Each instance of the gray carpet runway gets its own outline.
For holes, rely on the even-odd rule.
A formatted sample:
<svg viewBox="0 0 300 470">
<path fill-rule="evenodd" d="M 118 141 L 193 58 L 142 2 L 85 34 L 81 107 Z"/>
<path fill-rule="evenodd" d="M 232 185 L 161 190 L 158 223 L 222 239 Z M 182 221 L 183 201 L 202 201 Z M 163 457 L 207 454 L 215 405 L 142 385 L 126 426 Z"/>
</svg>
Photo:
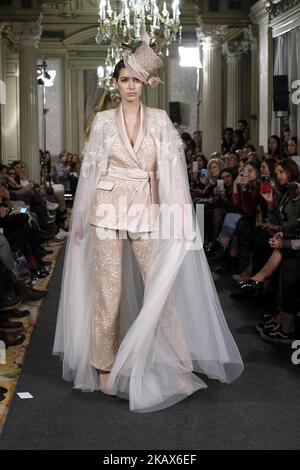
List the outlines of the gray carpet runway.
<svg viewBox="0 0 300 470">
<path fill-rule="evenodd" d="M 137 414 L 129 412 L 128 401 L 107 397 L 99 393 L 83 393 L 72 389 L 72 385 L 62 380 L 60 360 L 51 355 L 61 279 L 64 251 L 62 250 L 49 286 L 49 293 L 44 302 L 17 387 L 17 392 L 30 392 L 34 398 L 29 400 L 22 400 L 15 395 L 0 441 L 0 449 L 92 449 L 96 450 L 135 449 L 156 450 L 167 449 L 192 450 L 217 449 L 300 449 L 300 368 L 292 365 L 290 358 L 292 350 L 285 346 L 277 347 L 263 342 L 255 331 L 254 326 L 261 313 L 250 304 L 234 304 L 229 295 L 229 279 L 216 278 L 216 283 L 227 320 L 240 349 L 245 365 L 245 371 L 237 381 L 229 385 L 204 379 L 209 387 L 170 408 L 150 414 Z"/>
</svg>

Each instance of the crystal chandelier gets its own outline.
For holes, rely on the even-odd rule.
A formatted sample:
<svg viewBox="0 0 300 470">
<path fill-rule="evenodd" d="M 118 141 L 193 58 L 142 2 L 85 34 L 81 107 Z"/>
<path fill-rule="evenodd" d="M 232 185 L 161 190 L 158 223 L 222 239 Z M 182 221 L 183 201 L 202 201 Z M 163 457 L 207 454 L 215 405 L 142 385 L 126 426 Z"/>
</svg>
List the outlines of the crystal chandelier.
<svg viewBox="0 0 300 470">
<path fill-rule="evenodd" d="M 168 56 L 168 47 L 172 42 L 176 42 L 177 38 L 181 41 L 182 28 L 180 24 L 179 0 L 173 0 L 170 12 L 165 1 L 163 4 L 162 10 L 160 11 L 156 0 L 118 0 L 116 11 L 112 9 L 110 0 L 99 0 L 99 26 L 96 41 L 99 45 L 106 42 L 114 40 L 120 47 L 133 50 L 141 43 L 141 28 L 144 27 L 150 37 L 150 45 L 160 53 L 166 47 Z"/>
<path fill-rule="evenodd" d="M 98 83 L 98 87 L 103 88 L 109 92 L 112 97 L 116 94 L 116 90 L 112 82 L 112 74 L 116 64 L 119 62 L 122 56 L 122 49 L 116 46 L 108 47 L 107 55 L 104 66 L 100 65 L 97 69 Z"/>
</svg>

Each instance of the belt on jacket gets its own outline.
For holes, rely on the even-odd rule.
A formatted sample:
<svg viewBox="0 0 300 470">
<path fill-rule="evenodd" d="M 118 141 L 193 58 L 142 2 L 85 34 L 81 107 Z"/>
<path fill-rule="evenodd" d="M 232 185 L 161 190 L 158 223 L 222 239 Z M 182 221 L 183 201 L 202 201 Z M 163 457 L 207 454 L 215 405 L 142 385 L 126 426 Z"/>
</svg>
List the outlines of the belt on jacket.
<svg viewBox="0 0 300 470">
<path fill-rule="evenodd" d="M 105 174 L 111 176 L 120 178 L 128 180 L 133 180 L 137 179 L 143 181 L 134 198 L 133 203 L 136 204 L 141 204 L 145 205 L 149 197 L 151 204 L 158 204 L 159 202 L 156 175 L 156 171 L 149 171 L 143 170 L 139 168 L 128 168 L 110 165 L 105 173 Z"/>
</svg>

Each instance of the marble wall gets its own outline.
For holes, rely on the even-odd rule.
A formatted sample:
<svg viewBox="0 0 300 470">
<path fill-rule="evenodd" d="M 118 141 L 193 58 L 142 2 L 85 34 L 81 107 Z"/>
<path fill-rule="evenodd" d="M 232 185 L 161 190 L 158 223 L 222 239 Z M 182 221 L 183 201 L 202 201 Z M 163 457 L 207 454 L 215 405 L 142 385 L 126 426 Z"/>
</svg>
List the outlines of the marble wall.
<svg viewBox="0 0 300 470">
<path fill-rule="evenodd" d="M 3 117 L 2 127 L 3 145 L 3 160 L 6 164 L 21 158 L 20 143 L 19 105 L 19 68 L 18 57 L 16 54 L 6 55 L 5 73 L 6 91 L 6 104 L 2 106 L 2 110 L 1 117 Z"/>
</svg>

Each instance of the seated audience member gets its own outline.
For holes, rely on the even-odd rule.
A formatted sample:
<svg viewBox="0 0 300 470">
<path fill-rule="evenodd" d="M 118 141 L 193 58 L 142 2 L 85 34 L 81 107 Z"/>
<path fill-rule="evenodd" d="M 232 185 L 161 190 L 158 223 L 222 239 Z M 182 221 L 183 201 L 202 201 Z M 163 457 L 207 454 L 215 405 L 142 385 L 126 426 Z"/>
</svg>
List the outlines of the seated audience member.
<svg viewBox="0 0 300 470">
<path fill-rule="evenodd" d="M 62 184 L 64 186 L 65 192 L 70 192 L 70 174 L 71 168 L 69 164 L 69 157 L 67 153 L 68 152 L 62 152 L 60 153 L 58 162 L 55 167 L 56 181 L 58 184 Z"/>
<path fill-rule="evenodd" d="M 276 135 L 272 135 L 268 140 L 268 157 L 276 159 L 277 161 L 282 160 L 284 156 L 282 155 L 281 154 L 281 142 L 280 137 Z"/>
<path fill-rule="evenodd" d="M 244 119 L 240 119 L 238 122 L 238 130 L 242 132 L 243 134 L 244 142 L 246 143 L 249 141 L 250 137 L 250 131 L 248 123 L 248 121 Z"/>
<path fill-rule="evenodd" d="M 227 127 L 229 128 L 225 128 L 223 133 L 223 137 L 221 150 L 222 154 L 227 154 L 231 149 L 234 142 L 233 141 L 233 132 L 234 132 L 233 128 Z"/>
<path fill-rule="evenodd" d="M 253 275 L 260 271 L 271 255 L 272 250 L 269 244 L 269 238 L 273 236 L 276 232 L 283 232 L 285 239 L 292 239 L 300 237 L 300 225 L 298 221 L 300 214 L 300 202 L 299 191 L 297 183 L 299 179 L 299 170 L 297 165 L 292 159 L 286 159 L 277 163 L 275 167 L 277 190 L 271 189 L 267 192 L 262 193 L 262 196 L 266 201 L 268 205 L 268 222 L 264 223 L 256 228 L 253 239 L 252 272 Z"/>
<path fill-rule="evenodd" d="M 245 144 L 243 133 L 239 130 L 235 130 L 233 134 L 233 144 L 230 149 L 230 152 L 235 152 L 240 149 L 244 149 L 243 148 Z"/>
<path fill-rule="evenodd" d="M 233 202 L 237 208 L 240 208 L 242 216 L 238 222 L 235 233 L 238 240 L 238 247 L 240 266 L 240 272 L 242 272 L 248 267 L 251 257 L 253 236 L 257 220 L 257 214 L 258 210 L 262 214 L 266 214 L 267 204 L 261 193 L 260 180 L 260 174 L 257 165 L 251 162 L 247 162 L 236 179 L 233 184 Z"/>
<path fill-rule="evenodd" d="M 194 153 L 195 153 L 196 149 L 196 144 L 189 133 L 185 132 L 184 131 L 181 135 L 182 140 L 184 144 L 184 147 L 185 151 L 190 150 Z"/>
<path fill-rule="evenodd" d="M 199 152 L 198 152 L 194 155 L 194 159 L 193 161 L 198 163 L 198 171 L 202 171 L 200 170 L 207 168 L 207 163 L 208 163 L 206 158 L 205 155 Z"/>
<path fill-rule="evenodd" d="M 195 131 L 193 134 L 193 140 L 195 141 L 196 145 L 196 150 L 199 152 L 203 151 L 202 150 L 202 131 Z"/>
<path fill-rule="evenodd" d="M 291 195 L 297 193 L 295 183 L 298 177 L 298 171 L 293 161 L 291 165 L 287 161 L 282 161 L 281 165 L 273 159 L 265 159 L 261 164 L 261 183 L 260 187 L 262 197 L 267 201 L 268 205 L 267 217 L 257 213 L 257 223 L 253 238 L 253 250 L 251 264 L 238 276 L 233 277 L 235 281 L 240 281 L 247 280 L 252 275 L 256 275 L 261 272 L 265 273 L 264 265 L 267 263 L 267 273 L 269 268 L 268 259 L 271 259 L 272 251 L 269 246 L 268 241 L 270 237 L 281 227 L 280 222 L 281 218 L 285 216 L 285 229 L 293 229 L 294 226 L 296 236 L 298 228 L 293 212 L 297 213 L 297 200 L 298 196 L 294 197 L 289 201 Z M 279 178 L 275 185 L 274 176 L 274 170 L 278 169 Z M 251 290 L 246 284 L 243 291 Z M 286 169 L 282 178 L 282 165 Z M 292 232 L 286 232 L 287 237 L 292 236 Z M 253 285 L 253 291 L 256 292 L 256 286 Z M 288 186 L 290 186 L 290 190 L 288 192 Z"/>
<path fill-rule="evenodd" d="M 235 178 L 236 176 L 237 178 L 238 171 L 239 157 L 237 153 L 233 152 L 230 152 L 226 154 L 225 153 L 224 160 L 226 167 L 230 168 Z"/>
<path fill-rule="evenodd" d="M 290 240 L 283 238 L 283 233 L 277 233 L 268 241 L 273 251 L 271 256 L 260 272 L 247 281 L 238 284 L 245 291 L 254 290 L 258 290 L 268 278 L 272 276 L 277 269 L 280 269 L 279 309 L 278 307 L 275 315 L 269 315 L 261 322 L 257 323 L 257 329 L 263 338 L 272 342 L 289 344 L 296 338 L 295 331 L 295 320 L 300 304 L 299 290 L 300 276 L 300 239 Z"/>
<path fill-rule="evenodd" d="M 292 137 L 288 140 L 287 147 L 287 155 L 288 157 L 299 156 L 298 149 L 298 144 L 297 137 Z"/>
<path fill-rule="evenodd" d="M 214 191 L 221 171 L 225 168 L 225 164 L 223 160 L 219 158 L 213 158 L 209 160 L 207 167 L 208 172 L 208 176 L 200 176 L 200 181 L 204 186 L 203 190 L 199 192 L 201 197 L 194 199 L 194 203 L 195 209 L 197 204 L 204 204 L 205 230 L 205 239 L 206 243 L 210 243 L 215 240 L 219 232 L 219 225 L 220 223 L 218 211 L 213 210 L 217 208 L 218 200 L 215 196 Z"/>
</svg>

